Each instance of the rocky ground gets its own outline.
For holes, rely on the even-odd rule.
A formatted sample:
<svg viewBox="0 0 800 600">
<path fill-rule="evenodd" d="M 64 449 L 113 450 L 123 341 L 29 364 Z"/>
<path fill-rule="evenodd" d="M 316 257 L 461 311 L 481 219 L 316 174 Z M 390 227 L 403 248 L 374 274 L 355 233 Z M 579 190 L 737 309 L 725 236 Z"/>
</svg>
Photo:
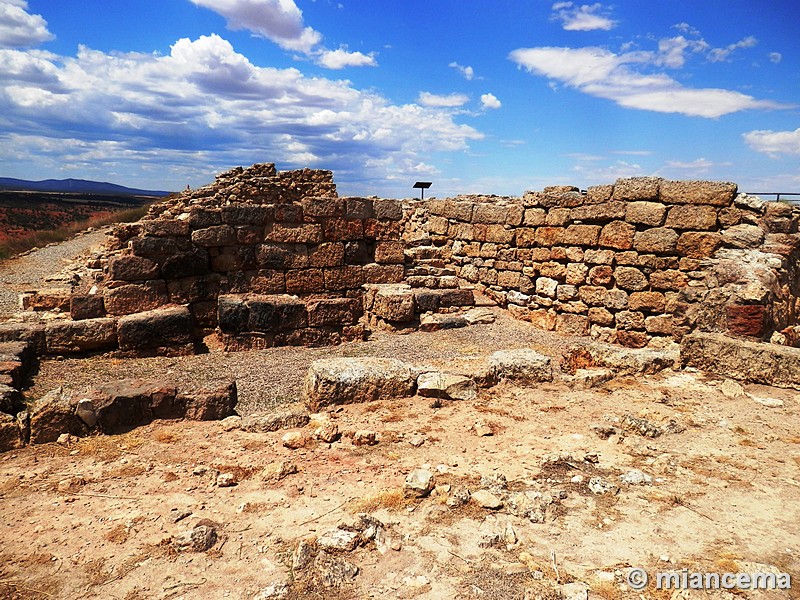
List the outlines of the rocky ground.
<svg viewBox="0 0 800 600">
<path fill-rule="evenodd" d="M 481 356 L 503 347 L 532 347 L 557 359 L 576 342 L 501 316 L 495 324 L 402 336 L 378 334 L 368 342 L 324 349 L 282 349 L 180 358 L 45 360 L 28 393 L 34 395 L 61 384 L 79 388 L 123 377 L 154 376 L 194 381 L 235 375 L 240 386 L 240 414 L 221 422 L 156 422 L 124 434 L 33 446 L 0 456 L 0 598 L 161 598 L 391 598 L 606 599 L 700 597 L 702 591 L 634 590 L 625 582 L 630 570 L 725 572 L 786 572 L 800 582 L 800 436 L 798 432 L 799 392 L 738 383 L 693 371 L 667 371 L 651 376 L 619 376 L 591 389 L 575 389 L 559 381 L 528 386 L 505 383 L 480 391 L 476 400 L 454 401 L 417 397 L 353 404 L 308 416 L 296 403 L 301 379 L 311 360 L 332 356 L 381 356 L 445 366 L 462 356 Z M 713 592 L 711 597 L 798 597 L 797 591 Z"/>
</svg>

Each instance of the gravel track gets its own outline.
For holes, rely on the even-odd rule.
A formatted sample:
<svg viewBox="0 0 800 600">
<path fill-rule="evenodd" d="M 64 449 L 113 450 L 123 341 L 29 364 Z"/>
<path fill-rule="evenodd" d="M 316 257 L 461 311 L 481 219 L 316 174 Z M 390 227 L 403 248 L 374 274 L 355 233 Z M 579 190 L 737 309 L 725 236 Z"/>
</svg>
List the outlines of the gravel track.
<svg viewBox="0 0 800 600">
<path fill-rule="evenodd" d="M 0 261 L 0 319 L 8 317 L 19 310 L 19 294 L 28 290 L 48 287 L 48 279 L 55 276 L 73 261 L 87 254 L 94 248 L 103 243 L 106 238 L 108 227 L 84 232 L 64 242 L 47 246 L 7 260 Z"/>
</svg>

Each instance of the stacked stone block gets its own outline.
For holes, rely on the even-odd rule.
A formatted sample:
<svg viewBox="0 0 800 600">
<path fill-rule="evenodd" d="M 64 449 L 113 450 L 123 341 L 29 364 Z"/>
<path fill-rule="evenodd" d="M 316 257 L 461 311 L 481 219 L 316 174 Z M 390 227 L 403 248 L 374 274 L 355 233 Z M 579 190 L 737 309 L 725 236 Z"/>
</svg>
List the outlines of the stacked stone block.
<svg viewBox="0 0 800 600">
<path fill-rule="evenodd" d="M 634 347 L 644 346 L 651 338 L 667 336 L 677 339 L 696 328 L 761 338 L 797 322 L 798 211 L 785 203 L 768 203 L 737 193 L 736 184 L 716 182 L 681 182 L 652 178 L 619 179 L 614 185 L 596 186 L 581 194 L 577 188 L 562 186 L 526 193 L 523 198 L 460 198 L 428 202 L 430 236 L 447 244 L 460 277 L 481 286 L 515 316 L 547 329 L 594 337 Z"/>
<path fill-rule="evenodd" d="M 372 198 L 338 197 L 330 171 L 303 170 L 278 173 L 272 164 L 235 169 L 219 176 L 212 185 L 184 193 L 154 207 L 142 222 L 118 226 L 111 243 L 112 253 L 103 261 L 104 275 L 96 289 L 73 295 L 69 304 L 73 321 L 62 327 L 108 329 L 110 334 L 96 337 L 95 349 L 118 347 L 123 351 L 157 347 L 147 335 L 131 334 L 133 320 L 143 329 L 156 318 L 173 334 L 162 337 L 157 348 L 188 345 L 194 334 L 219 326 L 227 345 L 241 347 L 245 340 L 258 347 L 275 344 L 327 344 L 364 335 L 353 328 L 361 313 L 362 284 L 396 283 L 404 279 L 404 247 L 400 239 L 402 208 L 398 201 Z M 260 319 L 235 326 L 220 322 L 221 311 L 238 295 L 243 296 L 237 301 Z M 282 320 L 282 306 L 300 305 L 303 319 Z M 175 306 L 184 307 L 184 313 L 160 316 L 154 313 Z M 272 322 L 267 322 L 263 306 L 274 306 Z M 135 313 L 147 313 L 145 321 L 129 317 Z M 344 303 L 327 302 L 344 298 Z"/>
</svg>

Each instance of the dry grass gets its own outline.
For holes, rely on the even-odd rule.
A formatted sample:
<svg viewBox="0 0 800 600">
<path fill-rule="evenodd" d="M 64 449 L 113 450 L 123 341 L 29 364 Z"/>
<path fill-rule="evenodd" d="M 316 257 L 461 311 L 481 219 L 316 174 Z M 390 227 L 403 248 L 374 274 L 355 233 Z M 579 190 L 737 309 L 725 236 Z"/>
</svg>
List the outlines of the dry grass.
<svg viewBox="0 0 800 600">
<path fill-rule="evenodd" d="M 165 444 L 172 444 L 179 441 L 181 438 L 173 432 L 169 431 L 162 430 L 158 430 L 154 432 L 152 438 L 157 442 Z"/>
<path fill-rule="evenodd" d="M 108 461 L 113 461 L 145 444 L 147 440 L 144 436 L 144 431 L 140 429 L 123 434 L 117 435 L 98 435 L 80 439 L 75 446 L 82 456 L 93 456 L 99 460 Z"/>
<path fill-rule="evenodd" d="M 609 581 L 603 581 L 593 584 L 591 588 L 592 593 L 608 600 L 621 600 L 622 596 L 622 593 L 618 585 Z"/>
<path fill-rule="evenodd" d="M 146 214 L 150 206 L 148 205 L 120 211 L 90 219 L 76 222 L 60 228 L 49 230 L 32 232 L 24 236 L 6 241 L 0 244 L 0 260 L 7 259 L 37 247 L 42 247 L 52 243 L 62 242 L 91 227 L 100 227 L 114 223 L 137 221 Z"/>
<path fill-rule="evenodd" d="M 385 509 L 391 511 L 398 511 L 414 504 L 413 499 L 406 498 L 402 489 L 396 488 L 382 491 L 377 494 L 358 499 L 352 501 L 348 507 L 348 511 L 355 514 L 373 512 L 379 509 Z"/>
</svg>

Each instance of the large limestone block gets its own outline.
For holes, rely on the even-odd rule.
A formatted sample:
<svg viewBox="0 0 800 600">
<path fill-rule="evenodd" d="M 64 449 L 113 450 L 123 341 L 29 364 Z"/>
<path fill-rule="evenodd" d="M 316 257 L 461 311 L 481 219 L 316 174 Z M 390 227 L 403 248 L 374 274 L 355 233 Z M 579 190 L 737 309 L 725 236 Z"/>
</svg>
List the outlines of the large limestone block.
<svg viewBox="0 0 800 600">
<path fill-rule="evenodd" d="M 410 287 L 404 284 L 397 285 L 381 285 L 374 296 L 374 300 L 370 309 L 373 314 L 389 321 L 402 322 L 408 322 L 414 320 L 414 292 Z"/>
<path fill-rule="evenodd" d="M 123 255 L 110 258 L 109 264 L 109 278 L 113 280 L 126 281 L 148 280 L 158 278 L 159 274 L 159 268 L 157 264 L 147 258 L 133 255 Z"/>
<path fill-rule="evenodd" d="M 419 396 L 440 398 L 456 400 L 474 400 L 477 396 L 477 384 L 470 378 L 463 375 L 435 371 L 420 374 L 417 380 L 417 385 Z"/>
<path fill-rule="evenodd" d="M 609 368 L 618 373 L 634 375 L 639 374 L 652 374 L 673 366 L 676 360 L 677 356 L 667 350 L 657 350 L 646 348 L 632 349 L 596 342 L 592 342 L 569 352 L 565 359 L 565 371 L 572 371 L 574 367 L 580 368 L 595 367 L 602 367 Z"/>
<path fill-rule="evenodd" d="M 191 313 L 187 307 L 183 306 L 141 312 L 121 317 L 117 326 L 117 336 L 120 350 L 129 350 L 164 347 L 189 343 L 192 338 L 193 322 Z"/>
<path fill-rule="evenodd" d="M 409 396 L 414 394 L 416 374 L 410 365 L 397 359 L 369 358 L 339 358 L 319 360 L 312 363 L 306 375 L 304 383 L 304 399 L 309 409 L 315 412 L 326 406 L 370 401 L 385 398 Z"/>
<path fill-rule="evenodd" d="M 516 381 L 534 383 L 534 382 L 551 381 L 553 376 L 550 358 L 530 349 L 499 350 L 490 355 L 489 360 L 496 373 L 497 379 L 511 379 Z"/>
<path fill-rule="evenodd" d="M 66 433 L 77 435 L 85 434 L 87 430 L 85 425 L 76 414 L 77 400 L 73 400 L 70 394 L 58 387 L 32 403 L 31 408 L 31 428 L 30 443 L 44 443 L 56 441 L 61 434 Z"/>
<path fill-rule="evenodd" d="M 46 325 L 45 332 L 47 353 L 54 354 L 76 353 L 111 349 L 117 346 L 117 318 L 97 318 L 74 321 L 52 321 Z"/>
<path fill-rule="evenodd" d="M 694 332 L 682 338 L 680 350 L 681 363 L 685 366 L 691 366 L 736 379 L 781 387 L 800 387 L 800 349 L 768 343 L 751 341 L 730 337 L 717 333 Z"/>
<path fill-rule="evenodd" d="M 656 177 L 636 177 L 619 179 L 615 182 L 612 197 L 613 200 L 624 201 L 641 201 L 654 200 L 658 199 L 659 190 L 659 186 L 663 179 Z"/>
<path fill-rule="evenodd" d="M 106 290 L 104 301 L 106 311 L 112 315 L 122 315 L 151 310 L 169 303 L 169 297 L 165 280 L 149 280 L 140 284 L 129 284 Z"/>
<path fill-rule="evenodd" d="M 682 181 L 662 180 L 659 189 L 660 197 L 663 202 L 675 204 L 694 204 L 718 206 L 730 206 L 737 193 L 737 184 L 728 182 L 698 181 Z"/>
</svg>

